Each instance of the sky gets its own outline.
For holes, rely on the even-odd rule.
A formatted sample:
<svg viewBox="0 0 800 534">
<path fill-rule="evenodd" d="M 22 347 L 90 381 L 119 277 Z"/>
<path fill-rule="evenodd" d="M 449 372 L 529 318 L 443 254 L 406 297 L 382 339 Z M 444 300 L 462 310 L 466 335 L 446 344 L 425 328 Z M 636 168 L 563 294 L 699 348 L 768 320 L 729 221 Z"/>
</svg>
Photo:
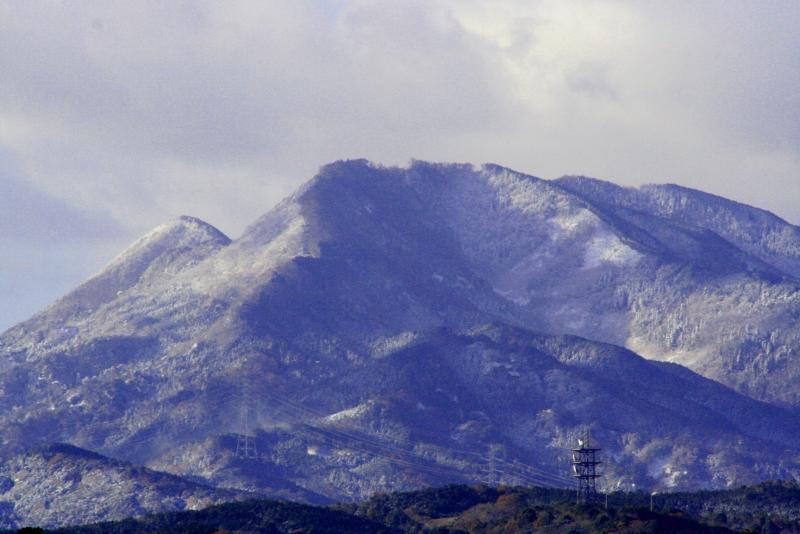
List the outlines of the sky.
<svg viewBox="0 0 800 534">
<path fill-rule="evenodd" d="M 319 166 L 338 159 L 363 157 L 386 164 L 406 164 L 410 159 L 499 164 L 547 179 L 577 173 L 633 186 L 649 183 L 678 183 L 767 209 L 798 225 L 800 220 L 800 1 L 425 0 L 89 1 L 0 0 L 0 331 L 33 314 L 99 270 L 135 238 L 162 223 L 183 214 L 200 217 L 235 238 L 244 227 L 314 175 Z"/>
</svg>

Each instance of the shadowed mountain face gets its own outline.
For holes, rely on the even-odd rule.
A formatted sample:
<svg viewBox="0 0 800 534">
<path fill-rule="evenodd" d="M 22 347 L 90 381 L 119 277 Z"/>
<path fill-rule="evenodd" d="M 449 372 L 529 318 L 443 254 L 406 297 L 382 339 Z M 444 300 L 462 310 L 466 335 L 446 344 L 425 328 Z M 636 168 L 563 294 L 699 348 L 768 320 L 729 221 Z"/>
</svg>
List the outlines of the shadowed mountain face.
<svg viewBox="0 0 800 534">
<path fill-rule="evenodd" d="M 185 217 L 154 230 L 114 260 L 106 270 L 46 310 L 0 336 L 0 422 L 6 455 L 33 441 L 63 441 L 224 486 L 341 499 L 447 481 L 470 481 L 567 484 L 566 452 L 583 426 L 589 425 L 607 453 L 607 484 L 676 487 L 721 486 L 797 474 L 797 418 L 784 408 L 797 406 L 800 237 L 796 228 L 764 212 L 691 190 L 659 185 L 634 191 L 587 179 L 541 180 L 495 166 L 413 164 L 407 169 L 383 168 L 360 160 L 324 166 L 319 175 L 232 241 L 204 222 Z M 235 432 L 255 432 L 258 458 L 235 459 Z M 642 359 L 624 346 L 650 358 L 675 361 L 735 388 L 736 392 L 677 365 Z"/>
</svg>

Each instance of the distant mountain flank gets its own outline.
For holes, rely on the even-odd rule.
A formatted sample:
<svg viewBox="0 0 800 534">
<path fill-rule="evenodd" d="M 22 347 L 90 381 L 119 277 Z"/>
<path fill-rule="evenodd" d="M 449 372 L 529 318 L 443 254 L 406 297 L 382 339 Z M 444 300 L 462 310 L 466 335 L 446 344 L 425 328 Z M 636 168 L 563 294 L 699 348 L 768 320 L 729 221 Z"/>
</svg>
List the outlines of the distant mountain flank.
<svg viewBox="0 0 800 534">
<path fill-rule="evenodd" d="M 800 379 L 800 229 L 764 211 L 675 185 L 626 188 L 587 178 L 567 177 L 551 182 L 501 167 L 415 162 L 401 169 L 356 160 L 333 163 L 232 240 L 202 220 L 184 217 L 161 226 L 134 243 L 100 273 L 46 309 L 0 335 L 0 455 L 12 459 L 35 443 L 64 442 L 220 487 L 317 502 L 360 499 L 370 494 L 450 482 L 567 486 L 571 483 L 567 450 L 587 427 L 603 445 L 608 487 L 702 488 L 798 477 Z M 236 457 L 236 433 L 255 439 L 256 458 Z"/>
<path fill-rule="evenodd" d="M 615 211 L 628 212 L 648 212 L 653 215 L 710 230 L 741 249 L 789 274 L 795 278 L 800 278 L 800 228 L 788 223 L 770 212 L 700 191 L 676 185 L 649 185 L 638 188 L 626 188 L 591 178 L 572 176 L 565 176 L 555 181 L 558 185 L 585 198 L 592 203 L 604 205 Z"/>
<path fill-rule="evenodd" d="M 113 459 L 66 444 L 53 444 L 31 452 L 15 456 L 0 463 L 0 528 L 19 528 L 23 526 L 52 527 L 104 520 L 113 520 L 155 512 L 199 509 L 223 502 L 246 498 L 247 494 L 216 489 Z"/>
</svg>

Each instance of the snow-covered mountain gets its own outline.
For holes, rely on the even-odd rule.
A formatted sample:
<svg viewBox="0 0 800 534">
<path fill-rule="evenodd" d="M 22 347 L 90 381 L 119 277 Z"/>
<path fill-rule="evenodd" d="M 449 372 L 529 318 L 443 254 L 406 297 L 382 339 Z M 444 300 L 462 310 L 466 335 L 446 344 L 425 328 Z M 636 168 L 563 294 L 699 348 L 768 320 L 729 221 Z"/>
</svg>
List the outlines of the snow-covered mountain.
<svg viewBox="0 0 800 534">
<path fill-rule="evenodd" d="M 416 162 L 406 168 L 386 168 L 360 160 L 333 163 L 232 241 L 211 226 L 188 216 L 161 226 L 132 245 L 98 275 L 39 314 L 0 336 L 0 429 L 6 456 L 34 442 L 65 441 L 110 455 L 223 486 L 343 499 L 435 482 L 472 480 L 562 484 L 569 475 L 565 451 L 583 427 L 590 426 L 608 454 L 607 483 L 680 487 L 717 486 L 797 475 L 798 347 L 800 343 L 800 230 L 768 213 L 695 191 L 669 186 L 626 189 L 583 177 L 545 181 L 497 166 L 445 165 Z M 259 451 L 258 459 L 236 460 L 233 433 L 245 431 L 245 411 Z M 634 354 L 678 362 L 736 389 L 738 393 L 675 364 L 646 360 Z"/>
</svg>

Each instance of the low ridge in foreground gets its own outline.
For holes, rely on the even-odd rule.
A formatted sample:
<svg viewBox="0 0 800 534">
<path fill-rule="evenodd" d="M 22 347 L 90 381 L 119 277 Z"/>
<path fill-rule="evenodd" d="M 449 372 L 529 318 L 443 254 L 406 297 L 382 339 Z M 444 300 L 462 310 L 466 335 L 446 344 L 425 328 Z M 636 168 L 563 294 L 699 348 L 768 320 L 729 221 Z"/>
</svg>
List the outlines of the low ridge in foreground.
<svg viewBox="0 0 800 534">
<path fill-rule="evenodd" d="M 789 533 L 800 532 L 797 521 L 800 486 L 786 483 L 765 483 L 756 486 L 724 491 L 652 495 L 645 493 L 611 493 L 606 504 L 603 496 L 591 504 L 574 504 L 574 492 L 540 488 L 469 486 L 453 485 L 421 491 L 377 495 L 362 503 L 321 507 L 282 501 L 256 500 L 212 506 L 201 511 L 162 513 L 134 519 L 46 531 L 67 534 L 153 533 L 160 532 L 201 534 L 219 532 L 287 534 L 366 533 L 401 534 L 405 533 L 476 534 L 537 532 L 544 533 L 675 533 L 776 532 Z"/>
</svg>

